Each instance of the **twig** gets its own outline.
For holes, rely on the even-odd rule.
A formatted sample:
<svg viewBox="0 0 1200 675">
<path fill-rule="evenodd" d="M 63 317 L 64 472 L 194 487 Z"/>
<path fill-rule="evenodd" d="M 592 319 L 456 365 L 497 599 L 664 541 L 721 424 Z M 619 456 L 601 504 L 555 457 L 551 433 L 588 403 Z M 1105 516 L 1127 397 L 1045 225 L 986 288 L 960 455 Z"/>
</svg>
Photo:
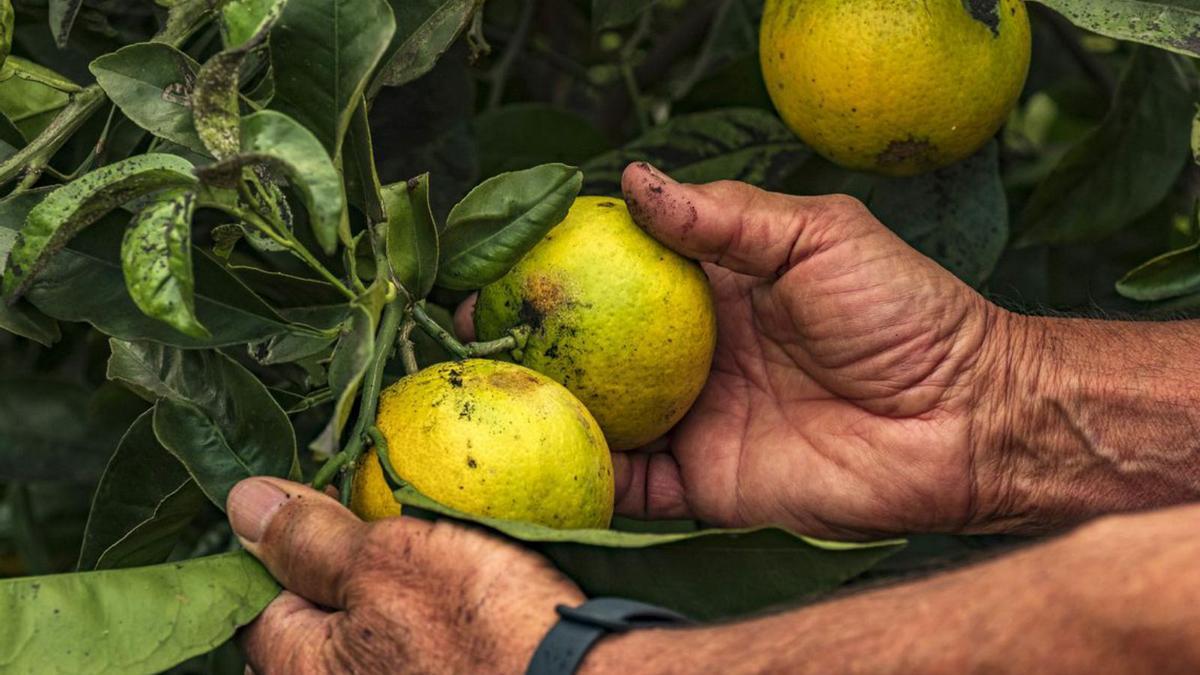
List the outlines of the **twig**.
<svg viewBox="0 0 1200 675">
<path fill-rule="evenodd" d="M 487 107 L 489 110 L 497 108 L 502 101 L 510 71 L 519 54 L 523 51 L 531 29 L 533 19 L 539 4 L 538 0 L 526 0 L 511 39 L 505 47 L 504 52 L 489 76 L 491 83 Z"/>
</svg>

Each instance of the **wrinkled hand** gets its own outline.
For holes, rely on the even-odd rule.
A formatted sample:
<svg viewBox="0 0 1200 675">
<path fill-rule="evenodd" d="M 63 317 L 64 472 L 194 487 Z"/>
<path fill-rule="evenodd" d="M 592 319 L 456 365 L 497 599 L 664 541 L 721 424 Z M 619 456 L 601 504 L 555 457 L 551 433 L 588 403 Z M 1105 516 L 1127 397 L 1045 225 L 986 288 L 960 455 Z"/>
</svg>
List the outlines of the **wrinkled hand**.
<svg viewBox="0 0 1200 675">
<path fill-rule="evenodd" d="M 452 673 L 523 672 L 536 646 L 555 621 L 555 604 L 577 605 L 585 599 L 577 587 L 537 556 L 471 529 L 445 523 L 434 524 L 410 518 L 394 518 L 367 525 L 329 496 L 281 479 L 252 478 L 239 483 L 229 495 L 228 516 L 239 539 L 287 589 L 245 630 L 244 645 L 250 666 L 257 674 L 331 672 L 345 673 L 384 672 Z"/>
<path fill-rule="evenodd" d="M 983 424 L 1003 356 L 1007 315 L 889 231 L 859 202 L 846 196 L 796 197 L 770 193 L 736 182 L 681 185 L 644 163 L 627 168 L 622 185 L 634 217 L 648 232 L 678 252 L 703 261 L 717 297 L 718 345 L 712 374 L 696 405 L 659 451 L 617 456 L 619 511 L 649 517 L 695 517 L 732 526 L 776 522 L 806 533 L 839 537 L 915 531 L 942 531 L 978 527 L 992 481 L 979 471 L 991 461 L 982 448 Z"/>
</svg>

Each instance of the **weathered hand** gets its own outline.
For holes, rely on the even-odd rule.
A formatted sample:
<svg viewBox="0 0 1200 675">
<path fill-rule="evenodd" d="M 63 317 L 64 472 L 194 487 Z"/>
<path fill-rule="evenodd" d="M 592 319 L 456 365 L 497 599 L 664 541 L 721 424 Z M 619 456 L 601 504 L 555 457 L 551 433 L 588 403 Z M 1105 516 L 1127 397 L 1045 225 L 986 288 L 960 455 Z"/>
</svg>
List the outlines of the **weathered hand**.
<svg viewBox="0 0 1200 675">
<path fill-rule="evenodd" d="M 253 478 L 239 483 L 229 495 L 228 514 L 238 538 L 287 589 L 245 632 L 244 644 L 248 660 L 255 673 L 433 673 L 522 672 L 538 643 L 556 620 L 554 606 L 561 603 L 577 606 L 585 598 L 577 587 L 537 556 L 473 530 L 445 523 L 434 524 L 410 518 L 394 518 L 367 525 L 327 495 L 281 479 Z"/>
<path fill-rule="evenodd" d="M 975 529 L 993 494 L 980 421 L 999 394 L 1009 316 L 894 235 L 857 201 L 845 196 L 797 197 L 768 193 L 738 182 L 680 185 L 644 163 L 628 167 L 622 184 L 634 218 L 654 236 L 684 255 L 704 261 L 718 302 L 718 347 L 711 378 L 692 411 L 664 442 L 645 452 L 617 455 L 618 512 L 652 518 L 692 517 L 727 525 L 779 523 L 809 534 L 840 537 L 914 531 Z"/>
</svg>

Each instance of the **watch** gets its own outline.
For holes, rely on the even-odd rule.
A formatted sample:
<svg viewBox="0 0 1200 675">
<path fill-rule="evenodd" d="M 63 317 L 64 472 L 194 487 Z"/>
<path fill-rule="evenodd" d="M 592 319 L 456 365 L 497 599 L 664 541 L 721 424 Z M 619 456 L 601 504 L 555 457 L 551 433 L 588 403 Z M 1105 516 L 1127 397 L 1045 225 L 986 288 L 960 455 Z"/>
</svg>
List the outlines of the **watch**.
<svg viewBox="0 0 1200 675">
<path fill-rule="evenodd" d="M 536 648 L 525 675 L 569 675 L 575 673 L 592 647 L 605 636 L 637 629 L 684 625 L 692 623 L 688 618 L 676 612 L 644 603 L 618 598 L 601 597 L 589 600 L 578 607 L 557 606 L 556 611 L 560 618 Z"/>
</svg>

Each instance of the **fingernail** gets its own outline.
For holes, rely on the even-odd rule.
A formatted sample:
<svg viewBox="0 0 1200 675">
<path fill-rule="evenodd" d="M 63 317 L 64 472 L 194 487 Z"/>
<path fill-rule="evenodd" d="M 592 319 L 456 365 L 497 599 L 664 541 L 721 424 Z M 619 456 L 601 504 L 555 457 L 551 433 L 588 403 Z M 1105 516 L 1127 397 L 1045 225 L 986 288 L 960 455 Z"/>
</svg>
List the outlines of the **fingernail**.
<svg viewBox="0 0 1200 675">
<path fill-rule="evenodd" d="M 642 162 L 641 165 L 650 173 L 659 179 L 664 183 L 673 185 L 679 183 L 653 165 L 647 162 Z"/>
<path fill-rule="evenodd" d="M 250 478 L 240 482 L 231 490 L 227 499 L 227 512 L 233 531 L 240 537 L 254 544 L 261 539 L 274 515 L 288 499 L 288 495 L 270 482 L 260 479 Z"/>
</svg>

